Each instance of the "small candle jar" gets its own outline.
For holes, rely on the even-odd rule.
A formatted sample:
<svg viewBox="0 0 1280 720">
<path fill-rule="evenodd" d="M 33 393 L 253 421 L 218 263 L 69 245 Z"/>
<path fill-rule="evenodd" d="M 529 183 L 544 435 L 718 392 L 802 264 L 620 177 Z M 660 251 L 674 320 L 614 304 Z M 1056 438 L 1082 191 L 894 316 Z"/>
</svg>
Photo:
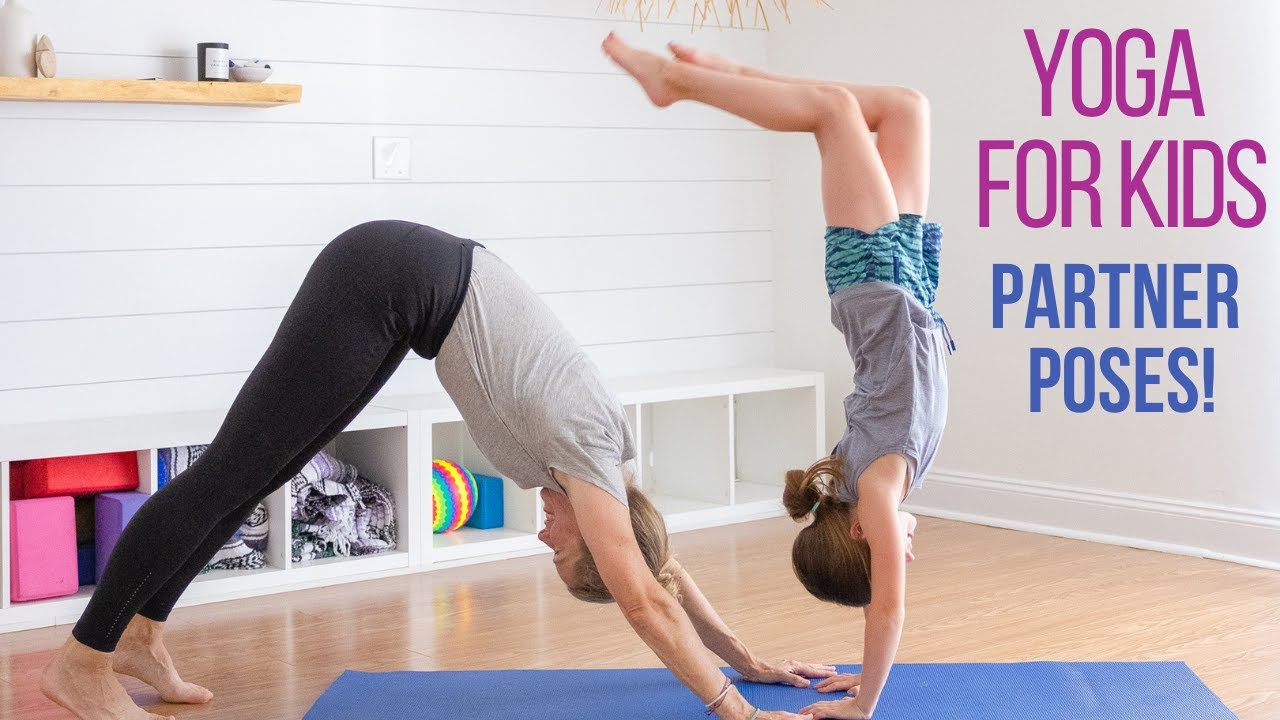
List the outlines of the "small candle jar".
<svg viewBox="0 0 1280 720">
<path fill-rule="evenodd" d="M 224 82 L 229 81 L 230 57 L 228 43 L 201 43 L 197 45 L 198 81 Z"/>
</svg>

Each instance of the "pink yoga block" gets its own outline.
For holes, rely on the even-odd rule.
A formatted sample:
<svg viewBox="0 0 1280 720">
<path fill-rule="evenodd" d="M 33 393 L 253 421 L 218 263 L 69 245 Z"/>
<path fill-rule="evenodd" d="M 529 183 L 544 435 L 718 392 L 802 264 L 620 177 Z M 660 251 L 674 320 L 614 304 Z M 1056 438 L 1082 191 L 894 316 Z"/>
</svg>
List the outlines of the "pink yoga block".
<svg viewBox="0 0 1280 720">
<path fill-rule="evenodd" d="M 70 496 L 25 500 L 10 501 L 11 564 L 11 599 L 16 602 L 29 601 L 75 594 L 78 589 L 78 565 L 74 501 Z"/>
<path fill-rule="evenodd" d="M 15 462 L 11 464 L 11 498 L 22 499 L 62 496 L 81 496 L 111 491 L 132 490 L 139 486 L 138 462 L 136 452 L 125 452 L 52 458 Z"/>
</svg>

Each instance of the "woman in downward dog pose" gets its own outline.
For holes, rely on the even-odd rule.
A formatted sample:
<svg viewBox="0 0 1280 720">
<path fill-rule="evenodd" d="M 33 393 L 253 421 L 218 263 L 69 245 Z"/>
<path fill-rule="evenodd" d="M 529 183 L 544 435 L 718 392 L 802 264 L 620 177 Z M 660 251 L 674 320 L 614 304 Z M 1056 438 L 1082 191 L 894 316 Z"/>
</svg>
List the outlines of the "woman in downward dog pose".
<svg viewBox="0 0 1280 720">
<path fill-rule="evenodd" d="M 823 600 L 864 609 L 865 625 L 862 675 L 838 675 L 816 685 L 820 691 L 847 691 L 850 697 L 811 705 L 799 711 L 817 718 L 870 719 L 885 685 L 900 641 L 904 615 L 906 563 L 911 560 L 916 519 L 898 508 L 909 492 L 920 486 L 937 451 L 945 423 L 947 396 L 946 350 L 954 348 L 945 325 L 935 310 L 941 226 L 923 222 L 928 196 L 930 139 L 927 101 L 917 92 L 903 88 L 841 84 L 781 77 L 741 66 L 720 56 L 672 44 L 673 59 L 634 49 L 611 34 L 604 44 L 605 53 L 636 79 L 658 107 L 689 99 L 720 108 L 770 130 L 812 133 L 823 161 L 821 181 L 826 223 L 826 274 L 833 323 L 844 336 L 855 367 L 856 391 L 845 400 L 847 430 L 830 457 L 787 475 L 784 502 L 793 519 L 814 521 L 801 531 L 793 547 L 793 568 L 808 592 Z"/>
<path fill-rule="evenodd" d="M 631 626 L 670 670 L 722 720 L 785 720 L 799 715 L 759 710 L 747 702 L 705 652 L 711 650 L 750 681 L 808 686 L 810 678 L 834 676 L 834 668 L 793 662 L 770 663 L 757 658 L 739 641 L 669 552 L 663 518 L 631 482 L 635 450 L 626 415 L 593 364 L 542 300 L 505 263 L 476 243 L 409 221 L 376 221 L 352 228 L 327 245 L 315 260 L 268 349 L 241 389 L 215 438 L 196 463 L 169 482 L 140 508 L 122 535 L 82 617 L 43 677 L 44 694 L 83 720 L 160 720 L 134 704 L 112 672 L 132 675 L 155 687 L 166 702 L 208 703 L 212 693 L 180 679 L 162 639 L 164 624 L 181 593 L 262 499 L 283 485 L 360 413 L 410 351 L 435 360 L 440 381 L 458 407 L 478 447 L 499 471 L 526 489 L 541 487 L 548 521 L 537 537 L 551 548 L 557 573 L 575 597 L 592 602 L 616 602 Z"/>
</svg>

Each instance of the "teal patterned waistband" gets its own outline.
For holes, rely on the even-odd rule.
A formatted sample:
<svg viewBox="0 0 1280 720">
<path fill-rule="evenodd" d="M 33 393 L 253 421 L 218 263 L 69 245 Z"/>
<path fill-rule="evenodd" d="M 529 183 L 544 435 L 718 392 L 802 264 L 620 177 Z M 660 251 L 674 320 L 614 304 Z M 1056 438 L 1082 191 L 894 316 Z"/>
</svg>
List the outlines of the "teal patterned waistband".
<svg viewBox="0 0 1280 720">
<path fill-rule="evenodd" d="M 826 278 L 829 295 L 853 284 L 869 282 L 890 282 L 907 290 L 937 317 L 933 308 L 939 280 L 942 227 L 935 223 L 925 223 L 919 215 L 903 214 L 895 221 L 885 224 L 871 233 L 848 227 L 828 227 L 826 234 Z"/>
</svg>

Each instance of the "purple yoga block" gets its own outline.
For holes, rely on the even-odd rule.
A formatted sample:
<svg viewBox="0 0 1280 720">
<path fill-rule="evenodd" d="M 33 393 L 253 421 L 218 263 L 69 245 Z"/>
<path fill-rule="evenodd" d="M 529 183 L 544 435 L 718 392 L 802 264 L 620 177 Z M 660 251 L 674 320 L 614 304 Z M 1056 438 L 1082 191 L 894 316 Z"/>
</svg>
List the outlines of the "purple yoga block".
<svg viewBox="0 0 1280 720">
<path fill-rule="evenodd" d="M 131 492 L 114 492 L 97 495 L 95 499 L 96 532 L 96 577 L 101 578 L 114 548 L 125 527 L 148 497 L 146 494 Z"/>
<path fill-rule="evenodd" d="M 11 544 L 10 561 L 11 600 L 19 602 L 65 596 L 76 593 L 79 587 L 75 533 L 75 517 L 74 502 L 71 497 L 64 496 L 38 499 L 14 500 L 9 503 Z"/>
</svg>

